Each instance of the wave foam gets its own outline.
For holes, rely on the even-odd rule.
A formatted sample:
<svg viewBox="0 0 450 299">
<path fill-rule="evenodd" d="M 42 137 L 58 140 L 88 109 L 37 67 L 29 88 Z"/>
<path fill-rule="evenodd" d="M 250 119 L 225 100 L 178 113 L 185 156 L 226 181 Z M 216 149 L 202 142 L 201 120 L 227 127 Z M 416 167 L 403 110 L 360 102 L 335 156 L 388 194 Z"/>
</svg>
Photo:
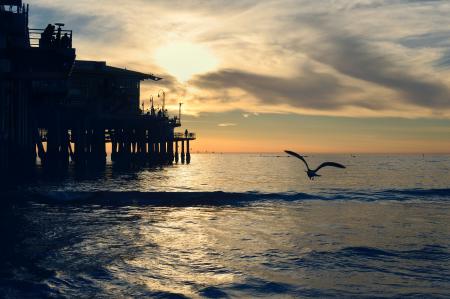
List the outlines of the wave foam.
<svg viewBox="0 0 450 299">
<path fill-rule="evenodd" d="M 116 205 L 140 205 L 173 206 L 212 205 L 237 205 L 260 201 L 286 201 L 325 200 L 343 201 L 347 200 L 368 201 L 379 201 L 388 200 L 393 201 L 424 200 L 446 200 L 450 199 L 450 189 L 409 189 L 405 190 L 386 190 L 371 192 L 336 190 L 331 193 L 310 194 L 306 193 L 269 193 L 247 192 L 242 193 L 217 191 L 213 192 L 128 192 L 103 191 L 89 192 L 64 191 L 34 192 L 8 193 L 8 196 L 1 196 L 4 198 L 18 199 L 48 203 L 86 203 Z"/>
</svg>

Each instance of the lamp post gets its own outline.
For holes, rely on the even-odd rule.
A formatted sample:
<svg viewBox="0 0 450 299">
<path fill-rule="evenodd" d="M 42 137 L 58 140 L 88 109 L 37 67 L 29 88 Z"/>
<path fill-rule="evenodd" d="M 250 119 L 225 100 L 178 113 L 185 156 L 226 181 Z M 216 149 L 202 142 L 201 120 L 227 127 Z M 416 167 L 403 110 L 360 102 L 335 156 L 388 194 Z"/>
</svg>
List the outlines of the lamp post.
<svg viewBox="0 0 450 299">
<path fill-rule="evenodd" d="M 153 96 L 150 97 L 151 106 L 150 110 L 150 114 L 153 116 L 155 115 L 154 104 Z"/>
<path fill-rule="evenodd" d="M 179 104 L 179 115 L 178 120 L 181 125 L 181 107 L 183 103 L 181 101 Z"/>
<path fill-rule="evenodd" d="M 165 93 L 161 88 L 160 91 L 158 93 L 158 99 L 160 96 L 160 92 L 162 92 L 162 112 L 164 116 L 165 114 Z"/>
</svg>

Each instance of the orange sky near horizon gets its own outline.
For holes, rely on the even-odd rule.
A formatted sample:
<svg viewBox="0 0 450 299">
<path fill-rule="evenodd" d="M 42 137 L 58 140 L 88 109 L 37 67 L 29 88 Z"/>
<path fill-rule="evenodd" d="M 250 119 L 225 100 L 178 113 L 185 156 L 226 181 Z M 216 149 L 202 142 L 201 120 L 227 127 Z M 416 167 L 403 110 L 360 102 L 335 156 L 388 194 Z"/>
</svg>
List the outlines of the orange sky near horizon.
<svg viewBox="0 0 450 299">
<path fill-rule="evenodd" d="M 217 138 L 210 136 L 203 136 L 200 134 L 198 139 L 192 142 L 190 147 L 192 152 L 241 153 L 282 153 L 284 150 L 289 149 L 305 153 L 325 153 L 348 154 L 352 153 L 383 154 L 387 153 L 400 154 L 420 154 L 424 153 L 431 154 L 450 154 L 450 140 L 442 141 L 425 142 L 421 140 L 401 140 L 396 142 L 390 141 L 387 143 L 377 140 L 367 140 L 362 143 L 343 144 L 337 140 L 327 141 L 320 141 L 308 143 L 307 139 L 294 139 L 290 140 L 283 139 L 279 140 L 273 139 L 257 139 L 247 140 L 239 137 Z"/>
</svg>

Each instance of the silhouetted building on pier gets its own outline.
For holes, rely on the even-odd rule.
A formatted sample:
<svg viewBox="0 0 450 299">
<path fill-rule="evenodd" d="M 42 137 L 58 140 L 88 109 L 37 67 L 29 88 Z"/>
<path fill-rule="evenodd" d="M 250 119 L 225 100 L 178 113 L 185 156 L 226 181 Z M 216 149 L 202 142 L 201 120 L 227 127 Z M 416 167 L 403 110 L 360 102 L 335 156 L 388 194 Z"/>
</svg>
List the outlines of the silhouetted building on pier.
<svg viewBox="0 0 450 299">
<path fill-rule="evenodd" d="M 118 162 L 149 163 L 171 163 L 178 160 L 178 142 L 187 143 L 195 138 L 195 134 L 184 135 L 174 134 L 174 129 L 182 125 L 176 117 L 170 118 L 164 110 L 154 113 L 144 114 L 140 109 L 140 83 L 144 80 L 158 81 L 163 78 L 152 75 L 109 66 L 104 62 L 75 60 L 75 50 L 72 46 L 72 31 L 63 29 L 64 23 L 49 24 L 45 29 L 28 29 L 28 6 L 23 5 L 21 0 L 0 0 L 0 168 L 1 172 L 34 166 L 37 154 L 45 166 L 66 166 L 71 160 L 79 165 L 105 163 L 106 155 L 106 143 L 111 143 L 111 159 Z M 189 146 L 181 152 L 181 158 L 190 161 Z"/>
<path fill-rule="evenodd" d="M 61 100 L 67 91 L 66 83 L 75 57 L 75 50 L 71 48 L 51 47 L 43 48 L 37 47 L 28 26 L 28 6 L 23 5 L 20 0 L 0 0 L 0 133 L 0 166 L 2 170 L 9 169 L 18 169 L 34 165 L 36 153 L 35 149 L 37 128 L 37 116 L 35 112 L 36 108 L 44 104 L 49 104 Z"/>
<path fill-rule="evenodd" d="M 137 115 L 140 111 L 140 83 L 144 80 L 160 81 L 162 78 L 149 74 L 113 67 L 106 64 L 106 62 L 94 61 L 86 61 L 76 60 L 69 81 L 69 94 L 67 99 L 69 104 L 75 107 L 85 107 L 88 113 L 110 114 L 132 114 Z"/>
</svg>

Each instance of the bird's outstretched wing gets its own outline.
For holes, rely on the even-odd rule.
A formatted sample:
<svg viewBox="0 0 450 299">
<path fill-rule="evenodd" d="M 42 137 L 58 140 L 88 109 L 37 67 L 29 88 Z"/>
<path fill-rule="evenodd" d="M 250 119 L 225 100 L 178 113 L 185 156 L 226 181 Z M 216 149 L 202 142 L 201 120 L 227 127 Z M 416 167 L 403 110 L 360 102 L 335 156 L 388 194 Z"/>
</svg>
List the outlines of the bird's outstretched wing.
<svg viewBox="0 0 450 299">
<path fill-rule="evenodd" d="M 317 167 L 314 171 L 315 172 L 320 171 L 318 170 L 324 167 L 330 166 L 332 167 L 343 168 L 347 168 L 343 165 L 338 163 L 332 162 L 325 162 L 323 163 Z"/>
<path fill-rule="evenodd" d="M 304 157 L 299 154 L 292 151 L 286 150 L 285 151 L 286 153 L 295 157 L 303 161 L 308 169 L 309 169 L 309 168 L 308 164 L 304 158 Z"/>
</svg>

